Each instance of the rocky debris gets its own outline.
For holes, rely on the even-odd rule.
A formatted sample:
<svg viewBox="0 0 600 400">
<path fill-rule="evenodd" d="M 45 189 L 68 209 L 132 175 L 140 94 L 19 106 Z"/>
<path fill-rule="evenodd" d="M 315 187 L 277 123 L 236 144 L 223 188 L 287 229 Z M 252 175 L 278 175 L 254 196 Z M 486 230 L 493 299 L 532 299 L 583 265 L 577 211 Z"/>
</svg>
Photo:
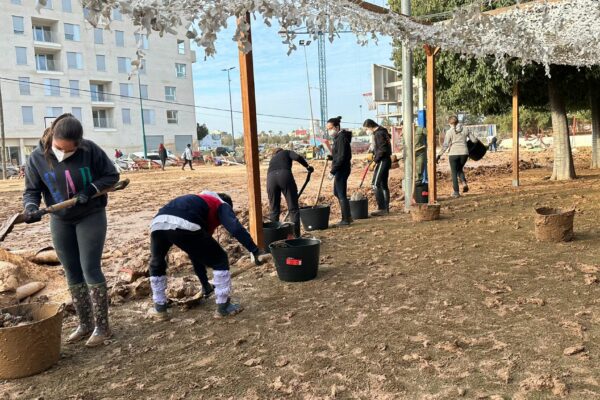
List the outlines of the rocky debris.
<svg viewBox="0 0 600 400">
<path fill-rule="evenodd" d="M 367 198 L 364 193 L 360 192 L 357 191 L 352 194 L 350 200 L 353 201 L 358 201 L 363 200 Z"/>
<path fill-rule="evenodd" d="M 574 355 L 581 353 L 585 351 L 585 347 L 582 345 L 575 345 L 577 346 L 572 346 L 565 349 L 564 348 L 563 354 L 567 356 L 571 356 Z"/>
<path fill-rule="evenodd" d="M 262 358 L 258 357 L 260 358 L 251 358 L 244 362 L 244 365 L 250 367 L 254 367 L 260 365 L 262 362 Z"/>
<path fill-rule="evenodd" d="M 528 392 L 535 391 L 550 390 L 554 396 L 563 397 L 567 396 L 569 392 L 567 385 L 563 382 L 557 377 L 549 375 L 535 375 L 537 376 L 532 376 L 521 381 L 519 385 L 521 391 Z"/>
<path fill-rule="evenodd" d="M 4 328 L 20 326 L 26 325 L 30 324 L 34 322 L 33 316 L 31 314 L 21 315 L 17 315 L 6 312 L 0 312 L 0 328 Z"/>
<path fill-rule="evenodd" d="M 194 276 L 188 276 L 181 278 L 173 278 L 169 279 L 167 291 L 167 296 L 171 299 L 181 299 L 196 296 L 200 290 L 200 286 L 196 277 Z"/>
<path fill-rule="evenodd" d="M 143 278 L 136 281 L 131 287 L 131 294 L 133 299 L 142 299 L 148 297 L 151 293 L 151 287 L 149 278 Z"/>
</svg>

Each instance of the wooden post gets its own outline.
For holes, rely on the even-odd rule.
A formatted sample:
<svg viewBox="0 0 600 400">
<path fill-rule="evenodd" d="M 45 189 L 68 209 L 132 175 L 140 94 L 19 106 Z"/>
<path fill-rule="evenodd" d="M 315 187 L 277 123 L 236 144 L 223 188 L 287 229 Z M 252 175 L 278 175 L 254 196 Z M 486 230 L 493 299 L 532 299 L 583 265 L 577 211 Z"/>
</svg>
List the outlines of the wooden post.
<svg viewBox="0 0 600 400">
<path fill-rule="evenodd" d="M 513 87 L 512 110 L 513 151 L 513 160 L 512 185 L 517 188 L 520 184 L 519 173 L 520 166 L 519 168 L 519 93 L 518 84 L 516 81 Z"/>
<path fill-rule="evenodd" d="M 435 204 L 437 201 L 437 178 L 436 174 L 437 170 L 436 165 L 436 146 L 437 142 L 436 137 L 436 90 L 435 67 L 435 57 L 440 49 L 425 45 L 424 48 L 427 56 L 426 75 L 427 92 L 426 99 L 426 118 L 427 140 L 427 149 L 428 193 L 429 193 L 428 200 L 429 204 Z"/>
<path fill-rule="evenodd" d="M 240 51 L 239 56 L 241 87 L 242 100 L 243 122 L 244 131 L 243 135 L 248 187 L 249 209 L 249 217 L 250 233 L 257 245 L 262 249 L 264 245 L 262 223 L 262 210 L 259 157 L 255 92 L 253 64 L 253 56 L 252 51 L 246 53 Z M 245 23 L 250 25 L 250 15 L 248 12 L 245 17 Z M 247 39 L 249 43 L 252 43 L 250 30 L 249 29 Z"/>
</svg>

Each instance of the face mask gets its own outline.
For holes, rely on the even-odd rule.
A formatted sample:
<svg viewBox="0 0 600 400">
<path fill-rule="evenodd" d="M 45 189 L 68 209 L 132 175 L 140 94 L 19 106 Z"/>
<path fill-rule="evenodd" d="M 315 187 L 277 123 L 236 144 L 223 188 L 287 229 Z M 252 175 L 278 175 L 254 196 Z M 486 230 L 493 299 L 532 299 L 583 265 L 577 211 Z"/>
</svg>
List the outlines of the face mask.
<svg viewBox="0 0 600 400">
<path fill-rule="evenodd" d="M 328 132 L 329 135 L 333 135 L 337 134 L 337 131 L 334 129 L 329 129 Z"/>
<path fill-rule="evenodd" d="M 56 148 L 53 146 L 52 145 L 52 150 L 58 161 L 61 162 L 65 160 L 71 156 L 75 153 L 75 151 L 69 152 L 65 152 Z"/>
<path fill-rule="evenodd" d="M 367 134 L 372 135 L 374 131 L 372 130 L 374 129 L 367 129 L 366 132 Z"/>
</svg>

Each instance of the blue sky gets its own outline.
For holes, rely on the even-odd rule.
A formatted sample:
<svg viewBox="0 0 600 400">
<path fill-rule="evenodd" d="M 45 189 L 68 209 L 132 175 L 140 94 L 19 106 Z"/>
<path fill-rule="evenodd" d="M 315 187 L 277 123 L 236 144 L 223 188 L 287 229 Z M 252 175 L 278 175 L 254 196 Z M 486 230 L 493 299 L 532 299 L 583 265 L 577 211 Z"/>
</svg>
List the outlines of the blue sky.
<svg viewBox="0 0 600 400">
<path fill-rule="evenodd" d="M 275 25 L 269 28 L 260 21 L 252 21 L 253 47 L 257 109 L 258 113 L 307 118 L 303 121 L 264 117 L 258 117 L 258 131 L 288 132 L 299 127 L 308 128 L 310 118 L 304 53 L 302 47 L 288 56 L 287 45 L 282 44 Z M 354 34 L 342 34 L 332 43 L 327 42 L 327 66 L 328 112 L 330 117 L 341 115 L 346 122 L 361 122 L 360 105 L 363 119 L 375 116 L 368 109 L 362 94 L 371 91 L 371 67 L 372 63 L 391 65 L 391 38 L 382 37 L 377 45 L 372 43 L 365 47 L 358 46 Z M 241 110 L 240 80 L 237 44 L 231 40 L 235 22 L 233 19 L 228 29 L 221 32 L 216 45 L 217 53 L 214 57 L 204 60 L 204 51 L 196 47 L 197 61 L 193 66 L 196 105 L 229 109 L 229 98 L 226 73 L 221 69 L 236 66 L 231 72 L 233 109 Z M 206 123 L 210 130 L 217 129 L 229 132 L 231 128 L 229 113 L 197 108 L 196 113 L 198 122 Z M 311 87 L 318 88 L 318 50 L 316 41 L 307 46 L 307 54 Z M 315 88 L 312 92 L 313 112 L 316 119 L 320 117 L 319 92 Z M 234 124 L 236 135 L 240 135 L 242 131 L 241 114 L 234 114 Z"/>
</svg>

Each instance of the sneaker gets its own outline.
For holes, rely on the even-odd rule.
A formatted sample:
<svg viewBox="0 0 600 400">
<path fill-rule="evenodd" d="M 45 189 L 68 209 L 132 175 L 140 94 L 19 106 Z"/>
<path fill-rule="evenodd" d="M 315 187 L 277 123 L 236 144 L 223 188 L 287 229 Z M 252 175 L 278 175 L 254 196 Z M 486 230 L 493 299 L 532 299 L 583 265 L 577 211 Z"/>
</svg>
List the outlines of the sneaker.
<svg viewBox="0 0 600 400">
<path fill-rule="evenodd" d="M 463 189 L 463 193 L 467 193 L 469 190 L 469 188 L 467 184 L 464 184 Z"/>
<path fill-rule="evenodd" d="M 167 311 L 167 305 L 165 304 L 154 304 L 154 307 L 153 307 L 149 310 L 148 315 L 152 318 L 159 321 L 166 321 L 170 319 L 170 317 Z"/>
<path fill-rule="evenodd" d="M 217 304 L 217 309 L 215 312 L 215 318 L 223 318 L 235 315 L 243 311 L 243 307 L 239 304 L 235 304 L 231 303 L 229 298 L 226 303 L 221 304 Z"/>
<path fill-rule="evenodd" d="M 456 192 L 455 191 L 452 195 L 453 198 L 458 198 L 460 197 L 460 193 Z"/>
<path fill-rule="evenodd" d="M 384 216 L 389 214 L 389 211 L 387 210 L 379 210 L 372 212 L 370 215 L 373 217 Z"/>
</svg>

